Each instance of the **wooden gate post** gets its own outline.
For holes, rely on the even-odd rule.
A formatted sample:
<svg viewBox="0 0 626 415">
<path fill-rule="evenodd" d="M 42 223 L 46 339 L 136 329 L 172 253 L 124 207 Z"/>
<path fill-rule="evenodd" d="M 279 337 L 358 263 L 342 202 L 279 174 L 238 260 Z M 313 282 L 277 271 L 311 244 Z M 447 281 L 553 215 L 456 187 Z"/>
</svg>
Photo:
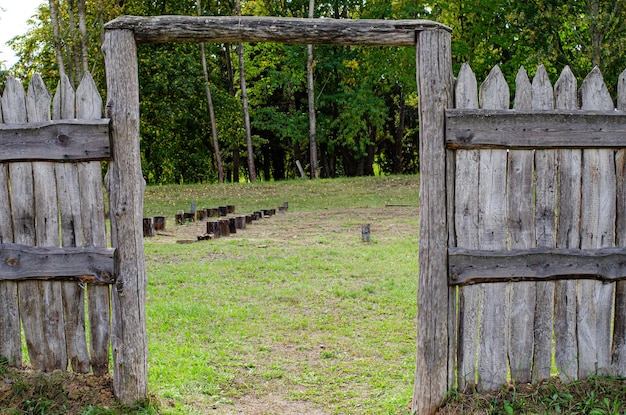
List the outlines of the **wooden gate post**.
<svg viewBox="0 0 626 415">
<path fill-rule="evenodd" d="M 451 64 L 451 39 L 449 31 L 441 29 L 418 32 L 416 54 L 419 106 L 420 172 L 419 282 L 418 289 L 418 329 L 415 385 L 411 411 L 420 415 L 435 414 L 449 386 L 448 355 L 448 295 L 447 272 L 447 250 L 446 153 L 444 142 L 444 121 L 445 109 L 452 104 L 453 78 Z"/>
<path fill-rule="evenodd" d="M 142 226 L 145 182 L 142 176 L 139 141 L 139 95 L 137 50 L 133 32 L 129 30 L 107 30 L 103 46 L 107 84 L 107 117 L 111 119 L 111 133 L 113 144 L 113 159 L 109 164 L 107 183 L 109 191 L 112 245 L 116 249 L 115 268 L 116 283 L 112 288 L 112 342 L 114 366 L 114 394 L 122 404 L 134 404 L 147 398 L 147 340 L 145 306 L 147 279 L 145 264 Z"/>
</svg>

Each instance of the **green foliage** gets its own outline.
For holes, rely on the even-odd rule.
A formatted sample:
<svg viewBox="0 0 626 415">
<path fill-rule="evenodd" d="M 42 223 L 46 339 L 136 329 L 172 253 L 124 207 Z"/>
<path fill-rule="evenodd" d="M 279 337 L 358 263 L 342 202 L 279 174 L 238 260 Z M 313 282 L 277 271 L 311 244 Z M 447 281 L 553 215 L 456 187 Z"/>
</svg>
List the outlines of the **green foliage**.
<svg viewBox="0 0 626 415">
<path fill-rule="evenodd" d="M 494 65 L 500 65 L 507 79 L 513 79 L 520 66 L 524 65 L 532 77 L 538 64 L 545 65 L 554 82 L 564 65 L 569 65 L 580 82 L 595 65 L 599 66 L 612 92 L 626 63 L 626 9 L 622 1 L 597 0 L 512 2 L 508 0 L 459 0 L 436 2 L 418 0 L 316 1 L 314 17 L 362 19 L 429 19 L 439 21 L 452 27 L 452 55 L 455 74 L 462 63 L 468 62 L 482 81 Z M 319 169 L 323 177 L 370 175 L 377 173 L 415 173 L 419 171 L 418 127 L 414 48 L 315 46 L 314 51 L 315 96 Z M 198 46 L 189 44 L 140 46 L 141 123 L 143 168 L 148 183 L 213 182 L 217 175 Z M 309 170 L 309 127 L 306 76 L 306 47 L 258 43 L 245 45 L 246 74 L 257 169 L 264 180 L 278 180 L 300 176 L 294 164 L 298 160 Z M 239 180 L 239 174 L 247 175 L 246 152 L 240 91 L 233 45 L 207 45 L 210 86 L 214 101 L 220 149 L 229 180 Z M 89 64 L 101 92 L 105 96 L 103 63 L 100 46 L 104 22 L 121 15 L 197 14 L 195 1 L 101 0 L 87 3 L 87 24 L 89 31 Z M 34 71 L 40 72 L 52 91 L 57 81 L 52 31 L 48 5 L 43 3 L 32 20 L 28 32 L 11 42 L 21 60 L 9 71 L 26 81 Z M 251 0 L 242 3 L 243 15 L 308 17 L 308 0 Z M 205 1 L 201 2 L 202 15 L 234 15 L 234 0 Z M 73 51 L 78 43 L 69 33 L 63 33 L 64 50 Z M 68 19 L 68 1 L 60 1 L 63 19 Z M 6 74 L 0 72 L 0 84 Z"/>
</svg>

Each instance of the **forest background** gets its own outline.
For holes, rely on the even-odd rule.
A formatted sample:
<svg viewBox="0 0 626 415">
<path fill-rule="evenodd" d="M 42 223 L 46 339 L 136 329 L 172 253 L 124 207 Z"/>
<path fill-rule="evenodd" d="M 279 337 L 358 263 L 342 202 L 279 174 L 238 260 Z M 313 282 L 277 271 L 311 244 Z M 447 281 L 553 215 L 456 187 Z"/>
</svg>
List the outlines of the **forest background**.
<svg viewBox="0 0 626 415">
<path fill-rule="evenodd" d="M 141 109 L 141 144 L 143 171 L 148 184 L 287 179 L 300 176 L 295 162 L 299 160 L 308 176 L 327 177 L 419 172 L 418 119 L 419 100 L 415 78 L 415 48 L 316 46 L 309 58 L 306 47 L 269 43 L 242 44 L 174 44 L 140 45 L 138 50 Z M 61 78 L 76 86 L 87 69 L 91 72 L 102 93 L 106 97 L 102 51 L 103 24 L 121 15 L 239 15 L 360 19 L 430 19 L 452 27 L 452 55 L 455 74 L 462 63 L 468 62 L 481 80 L 494 65 L 500 65 L 507 79 L 512 79 L 522 64 L 532 77 L 538 64 L 543 64 L 554 79 L 567 64 L 579 79 L 599 65 L 612 92 L 619 74 L 626 66 L 626 1 L 576 0 L 566 2 L 555 0 L 462 0 L 439 2 L 416 0 L 87 0 L 47 0 L 29 22 L 29 31 L 10 42 L 20 60 L 12 68 L 0 71 L 0 91 L 9 74 L 26 81 L 35 71 L 41 74 L 52 91 Z M 309 115 L 309 90 L 313 92 L 314 118 Z M 307 67 L 312 75 L 312 89 L 307 84 Z M 249 109 L 249 129 L 246 122 L 244 108 Z"/>
</svg>

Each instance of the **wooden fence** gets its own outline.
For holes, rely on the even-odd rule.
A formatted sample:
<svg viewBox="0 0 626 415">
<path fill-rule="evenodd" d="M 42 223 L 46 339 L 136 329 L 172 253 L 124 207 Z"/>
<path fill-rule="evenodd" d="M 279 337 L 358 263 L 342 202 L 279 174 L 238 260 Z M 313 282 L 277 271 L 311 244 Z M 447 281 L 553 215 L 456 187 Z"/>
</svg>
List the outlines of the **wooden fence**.
<svg viewBox="0 0 626 415">
<path fill-rule="evenodd" d="M 90 74 L 86 74 L 75 92 L 66 77 L 62 77 L 53 99 L 38 74 L 32 77 L 26 94 L 21 82 L 8 77 L 0 103 L 0 320 L 0 356 L 7 359 L 11 365 L 20 367 L 23 363 L 20 324 L 26 342 L 30 364 L 33 369 L 46 371 L 71 369 L 76 372 L 103 375 L 109 373 L 110 341 L 110 285 L 114 280 L 114 250 L 107 248 L 101 163 L 97 160 L 110 159 L 109 121 L 102 118 L 102 100 Z M 88 306 L 88 336 L 86 330 L 85 294 Z"/>
<path fill-rule="evenodd" d="M 566 66 L 553 87 L 543 66 L 538 68 L 531 82 L 523 67 L 517 73 L 513 108 L 509 109 L 510 96 L 509 87 L 499 68 L 495 67 L 479 88 L 470 67 L 463 64 L 455 84 L 455 108 L 445 111 L 446 187 L 447 259 L 448 301 L 436 307 L 436 321 L 446 321 L 445 335 L 440 339 L 448 353 L 437 350 L 439 360 L 448 362 L 439 369 L 448 381 L 447 388 L 497 390 L 508 381 L 518 384 L 539 382 L 552 376 L 553 361 L 560 377 L 570 381 L 598 374 L 626 376 L 626 168 L 626 70 L 619 78 L 616 109 L 598 68 L 588 74 L 578 90 L 576 79 Z M 426 282 L 420 281 L 420 296 L 433 294 Z"/>
</svg>

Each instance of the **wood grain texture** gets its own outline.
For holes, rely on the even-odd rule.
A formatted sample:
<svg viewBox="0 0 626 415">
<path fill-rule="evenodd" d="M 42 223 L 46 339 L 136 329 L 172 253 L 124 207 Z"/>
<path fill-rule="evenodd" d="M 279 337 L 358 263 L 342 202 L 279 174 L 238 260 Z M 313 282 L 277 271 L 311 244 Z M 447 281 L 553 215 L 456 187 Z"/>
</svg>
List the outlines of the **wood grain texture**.
<svg viewBox="0 0 626 415">
<path fill-rule="evenodd" d="M 71 281 L 62 283 L 62 295 L 65 317 L 65 333 L 67 341 L 68 360 L 73 371 L 79 373 L 88 373 L 90 368 L 90 361 L 87 345 L 85 325 L 84 288 L 82 283 Z M 78 184 L 78 175 L 76 163 L 56 163 L 55 168 L 59 205 L 63 247 L 83 247 L 83 227 L 79 202 L 81 193 Z M 59 81 L 53 100 L 52 119 L 74 119 L 75 95 L 68 78 L 64 73 Z"/>
<path fill-rule="evenodd" d="M 100 160 L 109 160 L 111 154 L 108 125 L 110 120 L 102 119 L 86 122 L 74 120 L 70 121 L 55 121 L 35 122 L 17 125 L 0 125 L 0 140 L 3 144 L 0 148 L 0 162 L 45 160 L 53 161 Z"/>
<path fill-rule="evenodd" d="M 575 249 L 546 248 L 539 247 L 528 249 L 504 250 L 470 250 L 459 248 L 449 248 L 449 270 L 451 284 L 462 284 L 486 281 L 536 281 L 572 278 L 573 279 L 593 279 L 608 282 L 626 279 L 626 251 L 622 248 L 585 249 L 581 250 Z"/>
<path fill-rule="evenodd" d="M 133 404 L 146 398 L 148 390 L 147 379 L 147 339 L 145 306 L 147 279 L 145 264 L 142 228 L 144 183 L 141 168 L 139 141 L 139 92 L 136 44 L 131 30 L 108 30 L 105 35 L 103 47 L 105 62 L 108 95 L 107 110 L 111 123 L 113 145 L 113 162 L 109 164 L 108 178 L 112 244 L 118 251 L 116 258 L 116 283 L 112 291 L 113 310 L 112 315 L 112 342 L 114 369 L 114 394 L 122 404 Z"/>
<path fill-rule="evenodd" d="M 480 324 L 480 338 L 478 354 L 479 390 L 494 390 L 499 388 L 505 383 L 508 369 L 507 356 L 507 347 L 509 331 L 507 300 L 509 296 L 507 283 L 485 285 L 482 301 Z M 484 249 L 505 249 L 507 245 L 506 218 L 506 189 L 507 152 L 503 150 L 480 150 L 479 191 L 479 248 Z M 508 109 L 510 92 L 500 68 L 496 65 L 480 88 L 480 101 L 482 109 Z"/>
<path fill-rule="evenodd" d="M 582 195 L 581 249 L 592 248 L 609 247 L 614 245 L 615 214 L 616 204 L 616 182 L 614 152 L 610 150 L 589 149 L 583 150 L 582 163 Z M 580 280 L 578 284 L 578 313 L 579 377 L 584 378 L 596 373 L 606 373 L 610 371 L 611 318 L 613 309 L 614 285 L 594 281 Z M 613 103 L 597 66 L 585 79 L 581 86 L 582 110 L 614 110 Z"/>
<path fill-rule="evenodd" d="M 417 32 L 429 30 L 438 30 L 451 31 L 445 26 L 428 20 L 386 20 L 362 19 L 358 20 L 342 19 L 323 19 L 237 16 L 157 16 L 150 17 L 122 16 L 104 25 L 106 30 L 116 30 L 123 29 L 133 31 L 137 43 L 190 42 L 235 43 L 248 42 L 275 42 L 291 44 L 323 44 L 377 46 L 415 46 Z"/>
<path fill-rule="evenodd" d="M 558 210 L 556 247 L 563 249 L 580 249 L 581 182 L 581 170 L 582 152 L 578 149 L 564 149 L 557 152 L 558 163 Z M 577 304 L 576 295 L 578 283 L 574 280 L 564 280 L 556 282 L 555 295 L 555 320 L 554 324 L 555 346 L 555 362 L 561 378 L 570 381 L 578 380 L 578 348 L 576 324 Z M 555 85 L 555 104 L 557 110 L 577 110 L 577 81 L 571 70 L 566 65 Z"/>
<path fill-rule="evenodd" d="M 104 207 L 104 191 L 102 177 L 102 167 L 100 162 L 78 163 L 81 214 L 83 225 L 84 245 L 105 248 L 107 243 Z M 109 372 L 109 360 L 111 340 L 110 335 L 111 304 L 110 295 L 110 286 L 87 286 L 89 311 L 91 362 L 93 373 L 97 375 L 103 375 Z M 102 117 L 102 99 L 91 75 L 87 72 L 76 91 L 76 100 L 77 118 L 87 120 L 95 120 Z"/>
<path fill-rule="evenodd" d="M 20 163 L 9 163 L 9 171 L 11 190 L 11 201 L 14 242 L 23 245 L 35 246 L 36 242 L 35 219 L 35 206 L 32 163 Z M 45 365 L 43 357 L 35 345 L 42 340 L 43 324 L 41 306 L 42 299 L 40 294 L 39 283 L 34 281 L 26 282 L 19 283 L 18 289 L 19 299 L 19 313 L 32 367 L 37 370 L 43 369 Z M 15 78 L 9 77 L 6 82 L 2 100 L 3 118 L 6 123 L 27 123 L 26 94 L 22 85 Z"/>
<path fill-rule="evenodd" d="M 86 283 L 92 283 L 109 284 L 113 283 L 113 271 L 114 249 L 107 248 L 83 247 L 74 248 L 44 247 L 5 243 L 0 246 L 0 280 L 19 280 L 32 279 L 47 280 L 56 278 L 75 277 Z"/>
<path fill-rule="evenodd" d="M 623 148 L 626 144 L 623 138 L 626 133 L 626 113 L 606 110 L 573 111 L 561 110 L 548 112 L 531 110 L 524 111 L 446 110 L 446 143 L 448 147 L 457 149 L 498 148 L 507 148 L 511 149 L 524 148 Z"/>
<path fill-rule="evenodd" d="M 5 357 L 10 365 L 20 367 L 22 364 L 22 355 L 20 333 L 20 321 L 18 301 L 18 287 L 16 282 L 0 281 L 0 356 Z M 0 163 L 0 243 L 13 243 L 13 229 L 9 185 L 9 170 L 7 164 Z M 10 105 L 4 97 L 0 97 L 0 122 L 4 118 L 3 113 L 8 111 L 8 106 L 5 110 L 5 105 Z"/>
<path fill-rule="evenodd" d="M 444 138 L 444 111 L 452 102 L 451 40 L 449 32 L 443 30 L 419 32 L 416 61 L 418 69 L 417 73 L 418 93 L 420 97 L 420 152 L 423 161 L 422 168 L 431 174 L 420 176 L 420 229 L 419 252 L 418 320 L 417 351 L 415 385 L 412 404 L 412 411 L 421 414 L 434 414 L 441 403 L 448 386 L 448 302 L 448 288 L 446 276 L 448 229 L 445 197 L 439 197 L 446 194 L 446 174 Z"/>
<path fill-rule="evenodd" d="M 556 194 L 557 188 L 556 177 L 557 165 L 555 149 L 535 150 L 535 201 L 535 230 L 536 246 L 554 248 L 556 244 Z M 536 293 L 536 300 L 534 324 L 534 341 L 532 382 L 537 383 L 548 379 L 551 375 L 555 284 L 551 281 L 535 283 Z M 546 111 L 554 109 L 554 96 L 553 89 L 544 66 L 540 64 L 532 83 L 532 109 Z"/>
<path fill-rule="evenodd" d="M 612 359 L 613 374 L 619 376 L 626 376 L 626 281 L 621 281 L 616 283 L 615 294 L 615 314 L 613 338 Z M 620 247 L 626 247 L 626 150 L 618 150 L 615 157 L 616 165 L 617 196 L 616 219 L 616 245 Z M 626 70 L 620 74 L 618 81 L 617 110 L 626 110 Z"/>
<path fill-rule="evenodd" d="M 510 249 L 521 249 L 530 248 L 535 245 L 534 209 L 533 199 L 534 191 L 534 166 L 532 150 L 510 150 L 509 155 L 507 177 L 507 219 Z M 535 285 L 531 282 L 518 282 L 510 292 L 509 302 L 510 312 L 510 333 L 508 345 L 508 355 L 512 381 L 518 384 L 531 382 L 531 373 L 534 342 L 533 331 L 536 296 L 535 291 Z M 533 90 L 525 68 L 521 67 L 516 76 L 516 94 L 514 104 L 514 110 L 528 110 L 532 108 Z"/>
<path fill-rule="evenodd" d="M 67 359 L 63 309 L 62 298 L 61 282 L 38 282 L 38 293 L 41 303 L 41 317 L 33 317 L 38 320 L 41 318 L 41 339 L 32 345 L 43 358 L 43 371 L 63 370 L 67 369 Z M 58 247 L 60 243 L 58 202 L 54 164 L 50 162 L 37 162 L 32 164 L 35 205 L 35 216 L 36 243 L 38 247 Z M 26 98 L 27 115 L 30 122 L 49 122 L 51 117 L 50 106 L 52 98 L 39 75 L 35 74 L 31 80 Z M 29 316 L 23 315 L 23 320 Z"/>
<path fill-rule="evenodd" d="M 475 150 L 456 151 L 454 215 L 456 239 L 456 246 L 472 249 L 478 248 L 478 231 L 479 217 L 478 194 L 479 172 L 479 152 Z M 464 287 L 459 290 L 458 362 L 458 388 L 463 391 L 474 388 L 477 383 L 477 359 L 479 324 L 479 303 L 482 287 L 477 285 Z M 476 78 L 469 64 L 463 64 L 457 78 L 455 92 L 456 108 L 478 108 L 478 90 Z"/>
</svg>

